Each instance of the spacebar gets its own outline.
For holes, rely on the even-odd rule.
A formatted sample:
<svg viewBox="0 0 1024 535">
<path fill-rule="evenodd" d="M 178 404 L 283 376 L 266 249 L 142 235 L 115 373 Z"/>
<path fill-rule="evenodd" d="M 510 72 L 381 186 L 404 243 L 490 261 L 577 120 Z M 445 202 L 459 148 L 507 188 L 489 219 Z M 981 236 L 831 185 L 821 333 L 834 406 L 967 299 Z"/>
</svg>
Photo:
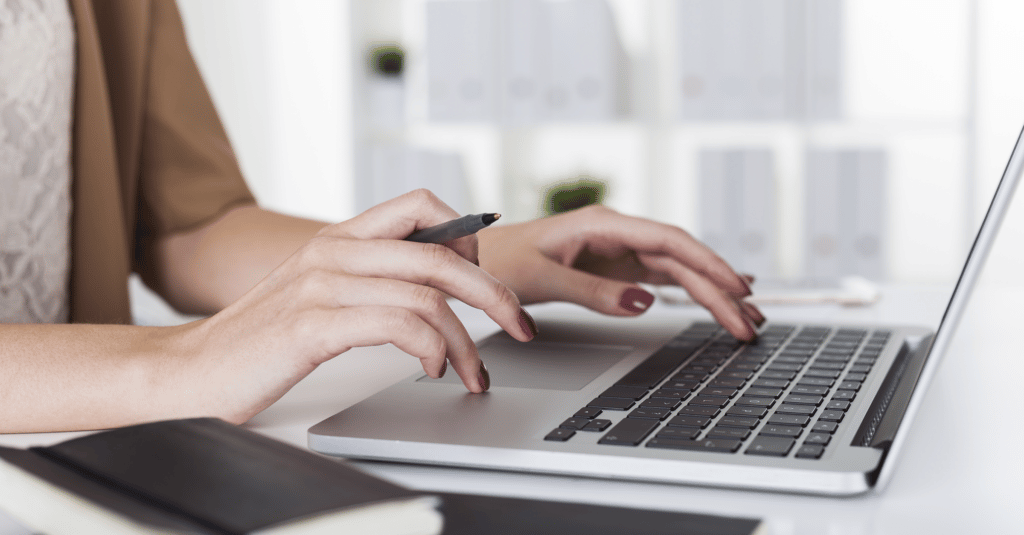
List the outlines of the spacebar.
<svg viewBox="0 0 1024 535">
<path fill-rule="evenodd" d="M 689 357 L 692 352 L 658 352 L 648 358 L 619 380 L 616 385 L 645 387 L 649 389 L 656 385 L 664 379 L 685 360 Z"/>
</svg>

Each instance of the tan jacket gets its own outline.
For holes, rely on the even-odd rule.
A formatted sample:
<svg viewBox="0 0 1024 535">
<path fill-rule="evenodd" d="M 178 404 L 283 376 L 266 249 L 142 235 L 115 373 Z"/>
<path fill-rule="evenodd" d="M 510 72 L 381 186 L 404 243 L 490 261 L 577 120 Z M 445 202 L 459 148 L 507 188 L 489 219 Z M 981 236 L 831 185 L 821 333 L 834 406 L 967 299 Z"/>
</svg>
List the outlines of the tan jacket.
<svg viewBox="0 0 1024 535">
<path fill-rule="evenodd" d="M 162 236 L 203 226 L 237 205 L 255 202 L 246 186 L 228 140 L 189 51 L 175 0 L 71 0 L 77 34 L 77 72 L 73 134 L 71 320 L 80 323 L 130 323 L 127 277 L 133 270 L 150 280 L 154 266 L 153 243 Z"/>
</svg>

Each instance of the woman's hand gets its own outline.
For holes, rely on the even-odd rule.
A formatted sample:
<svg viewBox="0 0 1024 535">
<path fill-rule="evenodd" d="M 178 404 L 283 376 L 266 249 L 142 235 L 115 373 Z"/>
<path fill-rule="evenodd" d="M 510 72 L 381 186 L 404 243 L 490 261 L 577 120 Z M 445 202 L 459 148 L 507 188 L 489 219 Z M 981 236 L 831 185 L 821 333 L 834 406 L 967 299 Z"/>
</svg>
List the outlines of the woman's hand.
<svg viewBox="0 0 1024 535">
<path fill-rule="evenodd" d="M 479 233 L 481 266 L 516 293 L 524 304 L 551 301 L 574 302 L 607 314 L 628 316 L 641 314 L 653 303 L 654 297 L 635 283 L 677 284 L 685 288 L 696 301 L 708 309 L 720 324 L 737 338 L 748 340 L 756 336 L 755 326 L 764 322 L 764 317 L 757 308 L 741 300 L 750 294 L 751 277 L 738 275 L 719 256 L 681 229 L 652 221 L 623 215 L 603 206 L 594 206 L 555 216 L 520 224 L 490 228 Z"/>
<path fill-rule="evenodd" d="M 423 370 L 434 379 L 443 375 L 449 362 L 470 391 L 477 393 L 487 390 L 490 381 L 472 339 L 446 302 L 446 294 L 479 308 L 515 338 L 524 342 L 533 339 L 537 329 L 513 292 L 478 266 L 475 235 L 439 245 L 401 241 L 414 231 L 454 219 L 459 215 L 424 189 L 381 204 L 348 221 L 327 227 L 234 304 L 208 319 L 191 325 L 184 334 L 191 359 L 186 368 L 192 379 L 206 383 L 187 390 L 207 393 L 198 401 L 235 421 L 244 421 L 273 402 L 322 363 L 354 347 L 392 344 L 422 361 Z"/>
</svg>

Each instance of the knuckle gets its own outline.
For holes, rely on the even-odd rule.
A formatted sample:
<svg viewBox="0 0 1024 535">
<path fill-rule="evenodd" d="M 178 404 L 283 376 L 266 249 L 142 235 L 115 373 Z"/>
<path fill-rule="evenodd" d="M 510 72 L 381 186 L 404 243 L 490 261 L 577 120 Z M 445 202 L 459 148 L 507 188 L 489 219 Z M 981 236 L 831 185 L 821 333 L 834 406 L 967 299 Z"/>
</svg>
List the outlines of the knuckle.
<svg viewBox="0 0 1024 535">
<path fill-rule="evenodd" d="M 425 286 L 417 286 L 414 291 L 414 301 L 419 308 L 429 315 L 434 316 L 441 314 L 447 306 L 446 300 L 443 294 L 439 291 L 431 287 Z"/>
<path fill-rule="evenodd" d="M 412 328 L 414 324 L 414 316 L 410 311 L 400 308 L 387 308 L 381 312 L 380 322 L 383 328 L 390 332 L 406 332 Z"/>
<path fill-rule="evenodd" d="M 423 244 L 425 253 L 431 266 L 438 270 L 446 270 L 454 268 L 461 258 L 452 250 L 442 245 L 432 244 Z"/>
<path fill-rule="evenodd" d="M 500 306 L 506 306 L 519 309 L 520 303 L 518 297 L 514 292 L 498 280 L 494 280 L 492 283 L 492 294 L 494 297 L 495 303 Z"/>
<path fill-rule="evenodd" d="M 432 206 L 440 203 L 440 199 L 431 191 L 425 188 L 420 188 L 409 192 L 408 196 L 420 204 L 428 206 Z"/>
</svg>

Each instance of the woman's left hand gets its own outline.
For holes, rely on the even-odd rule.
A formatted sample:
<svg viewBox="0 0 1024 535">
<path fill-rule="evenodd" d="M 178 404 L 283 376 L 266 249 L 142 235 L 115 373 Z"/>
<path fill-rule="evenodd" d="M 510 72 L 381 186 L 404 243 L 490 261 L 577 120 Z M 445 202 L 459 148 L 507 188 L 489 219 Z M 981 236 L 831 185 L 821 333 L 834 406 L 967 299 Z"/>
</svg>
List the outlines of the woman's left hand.
<svg viewBox="0 0 1024 535">
<path fill-rule="evenodd" d="M 756 327 L 766 320 L 758 309 L 742 299 L 751 294 L 749 285 L 753 277 L 738 274 L 718 255 L 680 228 L 644 219 L 624 215 L 602 206 L 593 206 L 567 213 L 524 223 L 490 228 L 478 233 L 481 266 L 515 292 L 523 304 L 567 300 L 610 315 L 633 316 L 643 313 L 654 302 L 654 297 L 635 283 L 674 284 L 682 286 L 699 303 L 709 310 L 718 322 L 739 339 L 749 340 L 756 336 Z"/>
</svg>

